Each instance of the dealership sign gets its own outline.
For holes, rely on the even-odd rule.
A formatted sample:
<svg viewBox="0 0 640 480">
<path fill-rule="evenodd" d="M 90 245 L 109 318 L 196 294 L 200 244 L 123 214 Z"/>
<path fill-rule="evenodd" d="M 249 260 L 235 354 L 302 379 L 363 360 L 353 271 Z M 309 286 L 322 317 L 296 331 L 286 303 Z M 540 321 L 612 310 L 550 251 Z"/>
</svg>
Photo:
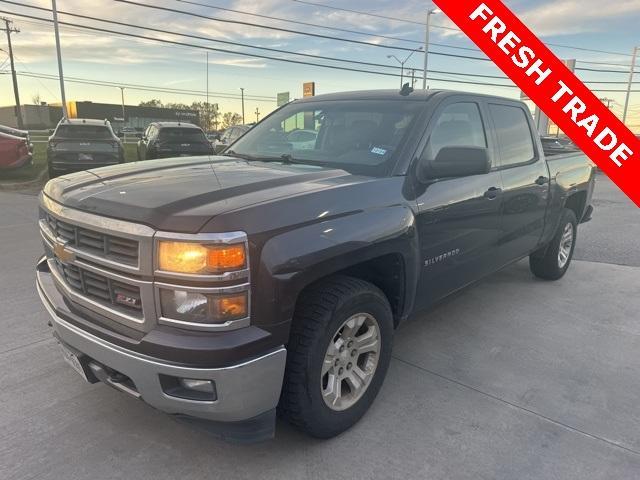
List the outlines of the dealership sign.
<svg viewBox="0 0 640 480">
<path fill-rule="evenodd" d="M 475 0 L 434 0 L 447 16 L 461 28 L 503 72 L 587 154 L 636 204 L 640 207 L 640 141 L 519 19 L 500 0 L 487 0 L 483 2 Z"/>
</svg>

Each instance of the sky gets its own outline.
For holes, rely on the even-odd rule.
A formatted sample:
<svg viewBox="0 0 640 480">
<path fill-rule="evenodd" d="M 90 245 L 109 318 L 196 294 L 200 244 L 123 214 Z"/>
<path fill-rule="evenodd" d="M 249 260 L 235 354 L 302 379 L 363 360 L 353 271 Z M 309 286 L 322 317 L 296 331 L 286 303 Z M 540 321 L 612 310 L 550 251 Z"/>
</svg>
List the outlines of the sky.
<svg viewBox="0 0 640 480">
<path fill-rule="evenodd" d="M 58 0 L 58 10 L 157 30 L 153 31 L 60 14 L 60 20 L 76 26 L 62 25 L 60 31 L 67 100 L 121 103 L 119 85 L 125 85 L 125 104 L 133 105 L 156 98 L 166 103 L 204 101 L 207 82 L 207 47 L 226 51 L 209 51 L 209 99 L 223 111 L 241 112 L 240 88 L 244 88 L 247 121 L 253 121 L 257 107 L 261 117 L 276 107 L 276 92 L 290 92 L 291 98 L 301 98 L 303 82 L 316 81 L 316 94 L 340 91 L 399 87 L 400 77 L 332 69 L 241 55 L 247 53 L 292 60 L 399 74 L 399 63 L 390 54 L 402 60 L 424 43 L 426 10 L 434 5 L 424 0 L 391 1 L 387 0 L 308 0 L 316 5 L 294 0 L 135 0 L 131 2 L 193 13 L 201 17 L 113 0 Z M 609 98 L 612 111 L 621 116 L 632 51 L 640 42 L 640 0 L 619 0 L 604 3 L 600 0 L 504 0 L 507 5 L 562 59 L 577 59 L 578 75 L 600 98 Z M 49 103 L 60 102 L 53 28 L 50 23 L 16 15 L 21 14 L 50 20 L 52 13 L 27 7 L 51 8 L 50 0 L 0 0 L 0 15 L 10 18 L 21 32 L 12 36 L 15 57 L 22 103 L 33 103 L 34 98 Z M 431 16 L 429 68 L 434 79 L 428 81 L 429 88 L 444 88 L 519 97 L 518 88 L 457 83 L 452 80 L 512 85 L 507 78 L 472 77 L 460 74 L 503 76 L 491 62 L 459 56 L 487 58 L 441 13 Z M 4 35 L 0 40 L 0 105 L 12 105 L 14 101 Z M 640 133 L 640 72 L 631 97 L 629 126 Z M 363 42 L 370 45 L 217 21 L 202 16 L 250 23 Z M 78 28 L 78 24 L 191 45 L 187 47 Z M 414 52 L 405 68 L 422 71 L 423 52 Z M 374 66 L 299 56 L 292 52 L 378 64 Z M 221 43 L 220 40 L 285 51 L 277 52 Z M 255 16 L 255 13 L 315 25 L 303 25 Z M 77 82 L 106 82 L 110 85 L 92 85 Z M 371 15 L 338 10 L 331 7 L 360 11 Z M 168 92 L 146 91 L 138 88 L 172 90 Z M 213 7 L 232 9 L 243 13 L 224 11 Z M 175 34 L 203 37 L 196 39 Z M 323 27 L 353 31 L 335 31 Z"/>
</svg>

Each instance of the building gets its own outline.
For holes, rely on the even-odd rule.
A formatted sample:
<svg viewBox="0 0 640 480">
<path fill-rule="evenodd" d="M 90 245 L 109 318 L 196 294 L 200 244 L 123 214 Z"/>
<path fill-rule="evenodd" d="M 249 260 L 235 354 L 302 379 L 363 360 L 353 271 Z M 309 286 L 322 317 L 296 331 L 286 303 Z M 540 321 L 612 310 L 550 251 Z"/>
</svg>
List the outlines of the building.
<svg viewBox="0 0 640 480">
<path fill-rule="evenodd" d="M 117 131 L 125 127 L 143 130 L 153 121 L 176 121 L 199 124 L 199 113 L 194 110 L 183 110 L 164 108 L 133 106 L 124 105 L 124 120 L 122 105 L 97 103 L 86 101 L 73 101 L 67 103 L 69 118 L 108 119 L 112 124 L 113 128 Z M 59 105 L 23 105 L 21 109 L 25 129 L 38 130 L 54 128 L 62 117 L 62 109 Z M 14 106 L 0 108 L 0 124 L 9 126 L 17 127 L 17 120 Z"/>
</svg>

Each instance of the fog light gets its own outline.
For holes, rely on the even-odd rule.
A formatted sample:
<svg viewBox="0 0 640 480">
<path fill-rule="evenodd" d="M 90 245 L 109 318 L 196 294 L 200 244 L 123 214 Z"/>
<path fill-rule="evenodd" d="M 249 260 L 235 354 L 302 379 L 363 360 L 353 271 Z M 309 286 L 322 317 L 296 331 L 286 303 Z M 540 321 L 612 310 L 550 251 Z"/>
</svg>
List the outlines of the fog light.
<svg viewBox="0 0 640 480">
<path fill-rule="evenodd" d="M 195 379 L 179 378 L 179 382 L 185 389 L 192 390 L 205 393 L 213 394 L 215 391 L 213 383 L 211 380 L 199 380 Z"/>
<path fill-rule="evenodd" d="M 211 380 L 195 379 L 183 378 L 160 374 L 160 382 L 163 392 L 169 396 L 191 400 L 200 401 L 213 401 L 217 400 L 217 394 L 215 382 Z"/>
</svg>

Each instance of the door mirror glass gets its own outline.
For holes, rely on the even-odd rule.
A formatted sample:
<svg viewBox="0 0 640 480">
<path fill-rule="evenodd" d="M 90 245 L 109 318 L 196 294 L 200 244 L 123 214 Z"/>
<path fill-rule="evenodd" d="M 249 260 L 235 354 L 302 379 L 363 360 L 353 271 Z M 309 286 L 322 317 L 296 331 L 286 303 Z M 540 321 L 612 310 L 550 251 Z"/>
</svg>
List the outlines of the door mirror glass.
<svg viewBox="0 0 640 480">
<path fill-rule="evenodd" d="M 490 161 L 487 149 L 482 147 L 454 146 L 441 148 L 434 161 L 423 161 L 419 170 L 419 179 L 422 181 L 433 179 L 453 177 L 461 177 L 488 173 L 490 169 Z"/>
</svg>

